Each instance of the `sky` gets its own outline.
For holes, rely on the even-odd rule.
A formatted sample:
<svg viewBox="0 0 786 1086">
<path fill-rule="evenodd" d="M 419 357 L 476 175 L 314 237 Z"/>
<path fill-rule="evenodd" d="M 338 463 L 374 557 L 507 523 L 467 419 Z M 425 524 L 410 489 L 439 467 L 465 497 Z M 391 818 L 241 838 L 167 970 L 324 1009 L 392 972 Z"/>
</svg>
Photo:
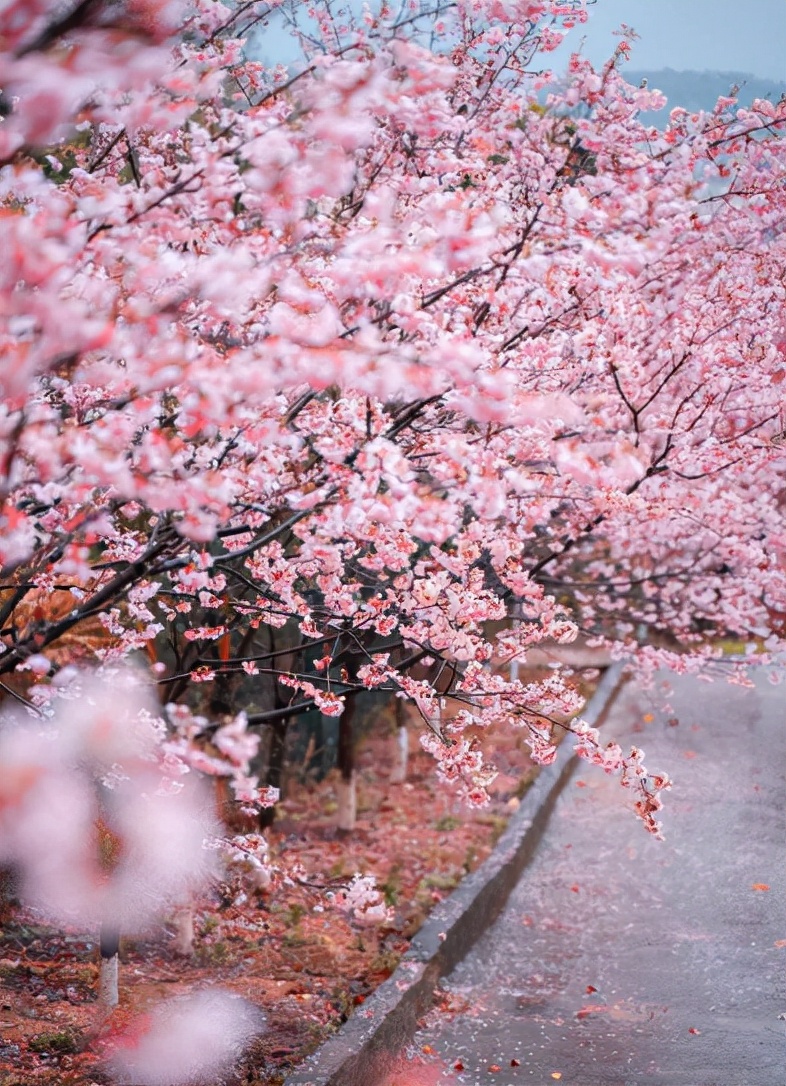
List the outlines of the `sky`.
<svg viewBox="0 0 786 1086">
<path fill-rule="evenodd" d="M 589 22 L 571 30 L 563 46 L 548 58 L 548 66 L 557 71 L 566 67 L 569 55 L 586 39 L 583 51 L 596 66 L 601 65 L 610 57 L 619 39 L 612 34 L 623 23 L 630 25 L 639 33 L 641 40 L 634 42 L 630 69 L 655 71 L 661 68 L 732 71 L 748 73 L 777 82 L 786 82 L 786 0 L 586 0 Z M 296 56 L 286 36 L 280 33 L 273 22 L 266 32 L 261 54 L 269 61 L 289 62 Z M 362 6 L 361 0 L 350 0 L 350 6 L 359 11 Z M 372 0 L 372 7 L 376 7 L 379 0 Z"/>
<path fill-rule="evenodd" d="M 588 1 L 589 22 L 582 28 L 578 27 L 568 34 L 567 52 L 576 51 L 582 36 L 587 36 L 584 52 L 594 64 L 601 64 L 610 56 L 618 39 L 611 34 L 624 21 L 639 33 L 641 40 L 634 43 L 630 66 L 633 70 L 661 68 L 734 71 L 744 72 L 786 83 L 786 0 L 596 0 L 595 4 Z M 551 66 L 559 69 L 552 56 Z"/>
</svg>

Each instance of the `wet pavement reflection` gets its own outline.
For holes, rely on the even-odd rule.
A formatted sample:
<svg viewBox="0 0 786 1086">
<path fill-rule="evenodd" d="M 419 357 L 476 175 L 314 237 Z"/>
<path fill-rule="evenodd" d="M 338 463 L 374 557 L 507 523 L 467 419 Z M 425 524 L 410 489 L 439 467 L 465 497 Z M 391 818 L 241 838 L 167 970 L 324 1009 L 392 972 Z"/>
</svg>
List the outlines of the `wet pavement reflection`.
<svg viewBox="0 0 786 1086">
<path fill-rule="evenodd" d="M 650 769 L 665 769 L 675 780 L 664 811 L 665 843 L 650 838 L 625 805 L 626 795 L 617 782 L 581 764 L 560 800 L 544 840 L 497 924 L 480 940 L 472 954 L 442 983 L 439 1004 L 386 1086 L 502 1086 L 523 1083 L 568 1086 L 776 1086 L 786 1082 L 786 1031 L 778 1016 L 786 1010 L 786 822 L 784 812 L 786 757 L 786 686 L 772 686 L 762 671 L 751 689 L 687 677 L 671 679 L 672 691 L 660 685 L 650 694 L 626 687 L 603 728 L 608 737 L 643 745 Z"/>
</svg>

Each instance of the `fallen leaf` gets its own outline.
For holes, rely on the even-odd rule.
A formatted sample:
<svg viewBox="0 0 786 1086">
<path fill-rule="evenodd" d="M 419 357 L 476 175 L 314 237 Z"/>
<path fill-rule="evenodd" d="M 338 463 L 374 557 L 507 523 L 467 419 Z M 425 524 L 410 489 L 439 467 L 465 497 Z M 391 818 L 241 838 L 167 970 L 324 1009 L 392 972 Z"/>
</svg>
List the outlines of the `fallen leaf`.
<svg viewBox="0 0 786 1086">
<path fill-rule="evenodd" d="M 688 1030 L 689 1034 L 696 1035 L 700 1035 L 700 1031 L 694 1027 L 690 1027 Z"/>
<path fill-rule="evenodd" d="M 589 994 L 597 992 L 598 990 L 596 987 L 590 984 L 586 987 L 585 991 Z"/>
<path fill-rule="evenodd" d="M 602 1013 L 608 1011 L 608 1006 L 604 1004 L 586 1004 L 579 1009 L 575 1014 L 575 1018 L 580 1021 L 594 1014 Z"/>
<path fill-rule="evenodd" d="M 498 1072 L 502 1069 L 500 1065 L 494 1064 L 490 1064 L 488 1067 L 488 1071 L 494 1073 Z"/>
<path fill-rule="evenodd" d="M 779 939 L 774 942 L 774 946 L 777 948 L 782 948 L 786 947 L 786 939 Z"/>
<path fill-rule="evenodd" d="M 571 891 L 575 893 L 579 893 L 580 889 L 580 887 L 576 884 L 575 884 L 570 887 Z"/>
<path fill-rule="evenodd" d="M 519 1060 L 515 1058 L 512 1058 L 510 1062 L 510 1066 L 513 1067 L 518 1067 L 521 1065 Z"/>
<path fill-rule="evenodd" d="M 751 888 L 755 891 L 769 891 L 770 888 L 768 884 L 760 883 L 754 883 Z"/>
<path fill-rule="evenodd" d="M 651 713 L 645 713 L 642 718 L 645 723 L 651 723 L 654 719 L 654 715 Z"/>
<path fill-rule="evenodd" d="M 464 1070 L 464 1063 L 460 1060 L 456 1060 L 453 1065 L 453 1069 L 460 1072 Z"/>
<path fill-rule="evenodd" d="M 558 1072 L 555 1072 L 551 1073 L 551 1078 L 557 1080 L 558 1080 L 562 1078 L 562 1073 Z"/>
</svg>

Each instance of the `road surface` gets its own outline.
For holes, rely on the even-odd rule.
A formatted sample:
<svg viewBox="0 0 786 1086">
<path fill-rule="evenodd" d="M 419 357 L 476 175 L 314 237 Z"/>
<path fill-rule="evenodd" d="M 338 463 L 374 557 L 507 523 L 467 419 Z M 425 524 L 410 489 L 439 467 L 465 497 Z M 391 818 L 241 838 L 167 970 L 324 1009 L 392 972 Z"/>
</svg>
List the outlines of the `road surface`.
<svg viewBox="0 0 786 1086">
<path fill-rule="evenodd" d="M 665 769 L 675 780 L 664 811 L 665 843 L 650 838 L 625 806 L 627 795 L 615 780 L 582 763 L 559 802 L 545 838 L 499 921 L 443 984 L 442 1010 L 433 1012 L 389 1086 L 423 1083 L 459 1086 L 554 1086 L 782 1086 L 786 1081 L 786 1023 L 777 1016 L 786 1011 L 786 685 L 772 685 L 761 670 L 752 689 L 689 677 L 671 678 L 672 692 L 659 683 L 651 693 L 627 685 L 613 708 L 603 733 L 644 747 L 648 769 Z"/>
</svg>

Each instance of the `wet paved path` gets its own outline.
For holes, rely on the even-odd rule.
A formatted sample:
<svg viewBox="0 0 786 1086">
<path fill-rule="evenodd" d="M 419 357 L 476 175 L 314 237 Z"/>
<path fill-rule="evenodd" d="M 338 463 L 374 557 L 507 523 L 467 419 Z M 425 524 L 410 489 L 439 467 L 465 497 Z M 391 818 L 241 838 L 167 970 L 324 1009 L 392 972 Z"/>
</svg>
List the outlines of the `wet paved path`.
<svg viewBox="0 0 786 1086">
<path fill-rule="evenodd" d="M 786 788 L 786 686 L 775 687 L 759 672 L 754 689 L 675 678 L 670 711 L 657 709 L 665 694 L 643 694 L 628 686 L 618 699 L 603 732 L 644 746 L 648 768 L 667 770 L 675 781 L 664 810 L 665 843 L 652 840 L 624 806 L 626 795 L 616 782 L 582 764 L 559 801 L 545 838 L 499 921 L 444 983 L 452 1012 L 435 1012 L 412 1046 L 431 1066 L 390 1081 L 505 1086 L 523 1083 L 568 1086 L 782 1086 L 786 1081 L 786 1029 L 777 1016 L 786 1009 L 786 929 Z M 639 735 L 646 714 L 655 716 Z"/>
</svg>

